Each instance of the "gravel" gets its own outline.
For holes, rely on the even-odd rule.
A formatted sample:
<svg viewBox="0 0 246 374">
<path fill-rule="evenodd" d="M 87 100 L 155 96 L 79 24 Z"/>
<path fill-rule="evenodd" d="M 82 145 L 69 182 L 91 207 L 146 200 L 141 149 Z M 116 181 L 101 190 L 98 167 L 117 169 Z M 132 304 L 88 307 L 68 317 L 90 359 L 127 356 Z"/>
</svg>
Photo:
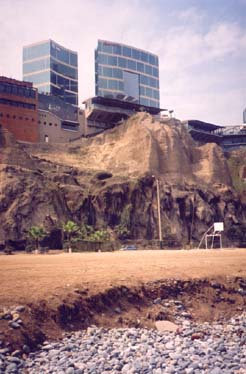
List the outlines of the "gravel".
<svg viewBox="0 0 246 374">
<path fill-rule="evenodd" d="M 62 341 L 56 342 L 44 342 L 39 351 L 31 353 L 27 359 L 23 360 L 18 350 L 11 354 L 5 347 L 0 349 L 0 374 L 6 373 L 55 374 L 107 374 L 111 373 L 134 374 L 246 374 L 246 313 L 225 322 L 196 324 L 189 320 L 179 321 L 180 329 L 176 332 L 165 332 L 135 328 L 104 329 L 104 328 L 91 327 L 84 331 L 79 331 L 69 335 L 65 335 Z"/>
<path fill-rule="evenodd" d="M 67 336 L 60 342 L 46 342 L 39 352 L 31 353 L 24 364 L 27 372 L 31 374 L 41 373 L 64 374 L 106 374 L 110 373 L 141 374 L 168 374 L 246 374 L 246 313 L 234 318 L 227 322 L 196 324 L 186 320 L 182 322 L 181 327 L 178 333 L 133 328 L 107 329 L 91 327 L 84 331 L 75 332 L 72 336 Z M 8 367 L 16 365 L 13 361 Z"/>
</svg>

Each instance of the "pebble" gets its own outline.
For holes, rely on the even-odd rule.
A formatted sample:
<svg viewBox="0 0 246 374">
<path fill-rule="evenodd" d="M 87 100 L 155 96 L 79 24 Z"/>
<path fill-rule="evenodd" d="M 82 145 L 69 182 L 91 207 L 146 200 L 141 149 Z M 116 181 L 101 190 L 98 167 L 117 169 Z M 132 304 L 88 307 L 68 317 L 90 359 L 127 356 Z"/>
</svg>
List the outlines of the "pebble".
<svg viewBox="0 0 246 374">
<path fill-rule="evenodd" d="M 244 343 L 246 339 L 246 312 L 242 315 L 227 322 L 223 321 L 214 323 L 197 324 L 189 320 L 189 322 L 182 321 L 181 327 L 178 332 L 151 330 L 132 328 L 107 329 L 92 327 L 84 331 L 78 331 L 65 337 L 61 342 L 46 342 L 38 352 L 32 353 L 24 363 L 26 373 L 33 374 L 39 373 L 66 374 L 107 374 L 112 373 L 141 374 L 227 374 L 246 373 L 246 347 Z M 19 363 L 7 363 L 6 372 L 10 372 L 10 365 L 17 365 L 15 373 L 21 373 L 23 361 Z"/>
</svg>

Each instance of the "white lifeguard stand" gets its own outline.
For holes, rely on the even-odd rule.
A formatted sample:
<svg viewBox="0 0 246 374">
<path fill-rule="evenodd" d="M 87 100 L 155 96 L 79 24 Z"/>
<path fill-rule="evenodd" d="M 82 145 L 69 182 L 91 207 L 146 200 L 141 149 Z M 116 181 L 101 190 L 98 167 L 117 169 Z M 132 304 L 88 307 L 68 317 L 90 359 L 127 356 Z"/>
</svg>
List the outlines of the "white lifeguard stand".
<svg viewBox="0 0 246 374">
<path fill-rule="evenodd" d="M 215 222 L 205 233 L 202 238 L 199 244 L 198 248 L 199 250 L 204 239 L 205 241 L 205 248 L 208 249 L 213 249 L 214 247 L 214 240 L 215 238 L 219 238 L 220 249 L 222 249 L 222 233 L 224 230 L 224 223 L 222 222 Z M 208 248 L 208 239 L 210 238 L 212 239 L 210 248 Z"/>
</svg>

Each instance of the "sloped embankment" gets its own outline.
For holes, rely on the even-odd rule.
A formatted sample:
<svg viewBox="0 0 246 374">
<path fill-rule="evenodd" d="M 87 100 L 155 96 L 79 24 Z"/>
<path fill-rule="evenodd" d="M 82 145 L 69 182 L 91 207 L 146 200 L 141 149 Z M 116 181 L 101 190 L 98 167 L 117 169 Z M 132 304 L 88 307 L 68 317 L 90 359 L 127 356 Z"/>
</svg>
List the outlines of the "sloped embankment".
<svg viewBox="0 0 246 374">
<path fill-rule="evenodd" d="M 215 280 L 204 279 L 196 280 L 170 280 L 150 282 L 139 287 L 129 288 L 124 286 L 115 287 L 98 294 L 91 294 L 88 289 L 76 289 L 64 299 L 57 303 L 42 301 L 37 304 L 29 304 L 23 307 L 19 307 L 19 312 L 10 308 L 1 313 L 0 325 L 1 329 L 1 339 L 9 351 L 20 350 L 20 354 L 24 354 L 31 350 L 35 349 L 37 345 L 48 339 L 56 339 L 62 337 L 62 332 L 83 329 L 93 324 L 97 326 L 110 327 L 137 327 L 154 328 L 157 320 L 168 320 L 179 324 L 179 321 L 186 319 L 200 322 L 207 321 L 225 320 L 234 315 L 242 313 L 246 302 L 246 278 L 223 278 Z M 13 326 L 13 318 L 18 325 Z"/>
</svg>

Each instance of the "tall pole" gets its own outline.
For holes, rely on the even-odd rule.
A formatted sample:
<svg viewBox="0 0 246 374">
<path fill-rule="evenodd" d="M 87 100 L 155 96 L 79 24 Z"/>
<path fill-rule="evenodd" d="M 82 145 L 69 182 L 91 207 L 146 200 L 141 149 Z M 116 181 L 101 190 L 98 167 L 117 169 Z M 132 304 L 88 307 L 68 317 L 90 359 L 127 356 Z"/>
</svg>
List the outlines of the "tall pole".
<svg viewBox="0 0 246 374">
<path fill-rule="evenodd" d="M 152 177 L 156 180 L 157 194 L 157 203 L 158 217 L 159 239 L 160 248 L 162 248 L 162 231 L 161 220 L 160 203 L 160 195 L 159 180 L 154 176 Z"/>
</svg>

